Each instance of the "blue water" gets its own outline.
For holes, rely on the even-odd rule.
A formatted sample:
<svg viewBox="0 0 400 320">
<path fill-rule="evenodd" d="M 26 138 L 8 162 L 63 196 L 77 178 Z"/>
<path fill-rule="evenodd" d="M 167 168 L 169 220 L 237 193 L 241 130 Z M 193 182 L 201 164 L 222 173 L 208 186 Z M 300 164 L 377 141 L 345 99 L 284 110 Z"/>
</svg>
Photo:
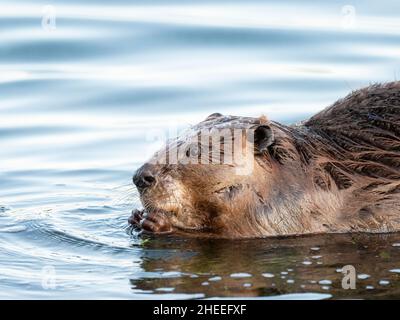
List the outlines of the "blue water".
<svg viewBox="0 0 400 320">
<path fill-rule="evenodd" d="M 176 126 L 184 127 L 197 122 L 213 112 L 255 116 L 265 114 L 272 119 L 289 123 L 304 119 L 351 91 L 374 82 L 391 81 L 400 78 L 400 2 L 392 0 L 370 1 L 223 1 L 146 1 L 49 1 L 45 2 L 1 0 L 0 9 L 0 298 L 15 299 L 128 298 L 126 299 L 241 297 L 318 299 L 335 297 L 400 297 L 397 275 L 400 267 L 400 236 L 323 236 L 281 240 L 228 241 L 166 238 L 140 238 L 126 226 L 131 209 L 141 206 L 131 182 L 132 173 L 158 146 L 147 133 Z M 361 275 L 356 290 L 342 290 L 340 268 L 346 263 L 353 264 Z"/>
</svg>

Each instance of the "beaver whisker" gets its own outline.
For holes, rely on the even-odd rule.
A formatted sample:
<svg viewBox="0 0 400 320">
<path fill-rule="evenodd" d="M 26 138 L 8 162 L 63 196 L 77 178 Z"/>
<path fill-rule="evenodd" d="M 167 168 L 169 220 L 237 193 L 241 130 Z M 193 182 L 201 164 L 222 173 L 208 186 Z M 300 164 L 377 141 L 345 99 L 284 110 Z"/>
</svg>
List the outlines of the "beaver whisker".
<svg viewBox="0 0 400 320">
<path fill-rule="evenodd" d="M 132 182 L 125 184 L 116 186 L 109 189 L 111 190 L 115 190 L 123 188 L 127 188 L 130 189 L 135 190 L 132 184 Z"/>
<path fill-rule="evenodd" d="M 132 189 L 132 192 L 131 192 L 124 194 L 116 199 L 116 201 L 123 201 L 128 199 L 135 200 L 139 200 L 139 196 L 135 193 L 134 194 Z"/>
<path fill-rule="evenodd" d="M 139 199 L 139 195 L 133 190 L 132 190 L 127 193 L 117 198 L 112 202 L 114 206 L 115 205 L 119 205 L 123 203 L 129 204 L 137 202 Z"/>
</svg>

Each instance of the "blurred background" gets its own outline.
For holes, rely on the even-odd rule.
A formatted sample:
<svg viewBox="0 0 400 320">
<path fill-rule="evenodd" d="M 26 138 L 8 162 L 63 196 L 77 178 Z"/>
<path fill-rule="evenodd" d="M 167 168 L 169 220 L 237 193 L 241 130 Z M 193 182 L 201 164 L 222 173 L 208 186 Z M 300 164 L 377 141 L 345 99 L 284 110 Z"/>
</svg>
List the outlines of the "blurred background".
<svg viewBox="0 0 400 320">
<path fill-rule="evenodd" d="M 163 259 L 163 250 L 145 248 L 141 239 L 126 230 L 126 221 L 131 209 L 140 205 L 131 183 L 132 172 L 156 149 L 148 132 L 173 126 L 185 127 L 196 123 L 214 112 L 252 116 L 266 115 L 271 119 L 288 123 L 297 122 L 324 108 L 353 90 L 375 82 L 392 81 L 400 77 L 400 2 L 392 0 L 370 1 L 319 1 L 295 0 L 273 1 L 122 1 L 25 1 L 1 0 L 0 5 L 0 298 L 74 298 L 150 297 L 158 291 L 142 279 L 163 278 L 162 272 L 146 269 L 148 253 L 158 252 L 157 259 Z M 267 295 L 308 291 L 301 287 L 280 291 L 246 291 L 241 286 L 239 291 L 208 290 L 207 296 L 232 295 Z M 167 287 L 166 297 L 191 297 L 192 290 Z M 199 247 L 178 247 L 172 250 L 196 252 Z M 174 272 L 184 272 L 181 265 L 166 264 Z M 286 256 L 275 261 L 273 253 L 268 263 L 287 261 Z M 133 279 L 140 279 L 146 288 L 139 288 Z M 330 291 L 320 286 L 314 290 Z M 251 274 L 249 265 L 242 268 Z M 200 287 L 198 294 L 205 296 Z"/>
</svg>

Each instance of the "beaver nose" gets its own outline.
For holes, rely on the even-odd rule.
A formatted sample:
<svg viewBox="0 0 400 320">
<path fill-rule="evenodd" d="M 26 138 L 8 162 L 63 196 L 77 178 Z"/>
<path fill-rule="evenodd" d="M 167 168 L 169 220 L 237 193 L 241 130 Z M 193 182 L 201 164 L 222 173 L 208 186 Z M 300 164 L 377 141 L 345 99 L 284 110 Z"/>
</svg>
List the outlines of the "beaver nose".
<svg viewBox="0 0 400 320">
<path fill-rule="evenodd" d="M 149 187 L 154 184 L 156 180 L 155 176 L 151 168 L 145 167 L 143 167 L 137 170 L 133 177 L 133 182 L 136 186 L 137 188 L 141 190 Z"/>
</svg>

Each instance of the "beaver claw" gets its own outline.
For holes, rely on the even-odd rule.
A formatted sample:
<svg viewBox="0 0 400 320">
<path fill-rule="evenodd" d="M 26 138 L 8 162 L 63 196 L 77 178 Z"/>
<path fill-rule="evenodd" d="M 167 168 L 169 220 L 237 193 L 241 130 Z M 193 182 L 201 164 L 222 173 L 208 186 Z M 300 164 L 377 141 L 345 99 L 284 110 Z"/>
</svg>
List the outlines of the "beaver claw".
<svg viewBox="0 0 400 320">
<path fill-rule="evenodd" d="M 144 211 L 143 210 L 139 210 L 135 209 L 136 210 L 133 210 L 131 215 L 128 219 L 128 223 L 134 226 L 135 227 L 140 227 L 140 222 L 143 218 Z"/>
<path fill-rule="evenodd" d="M 172 232 L 172 226 L 164 212 L 153 212 L 149 213 L 142 210 L 133 210 L 131 216 L 128 220 L 128 222 L 137 228 L 145 232 L 154 233 L 168 233 Z"/>
</svg>

